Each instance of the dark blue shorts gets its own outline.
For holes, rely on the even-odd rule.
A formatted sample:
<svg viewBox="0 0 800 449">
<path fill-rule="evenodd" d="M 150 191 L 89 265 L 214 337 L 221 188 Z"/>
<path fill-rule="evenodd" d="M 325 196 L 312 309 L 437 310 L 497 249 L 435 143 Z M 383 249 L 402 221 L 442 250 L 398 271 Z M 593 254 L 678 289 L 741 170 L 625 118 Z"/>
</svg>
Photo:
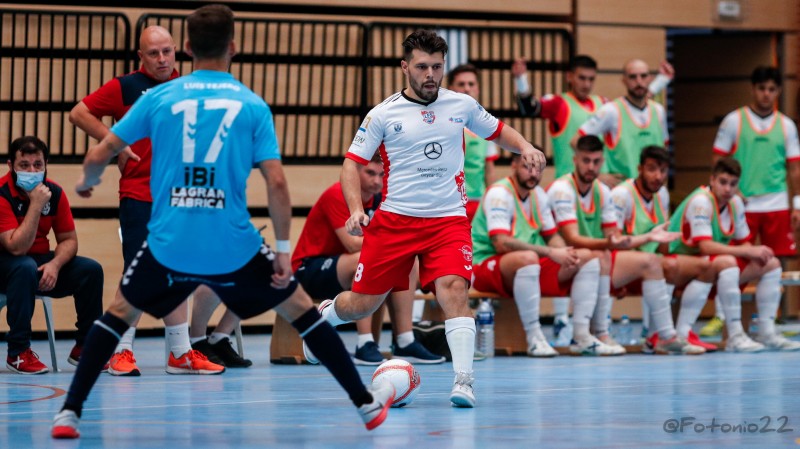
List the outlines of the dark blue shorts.
<svg viewBox="0 0 800 449">
<path fill-rule="evenodd" d="M 271 276 L 274 272 L 273 263 L 275 255 L 268 245 L 263 244 L 250 261 L 241 268 L 233 272 L 219 275 L 198 275 L 172 270 L 155 260 L 145 241 L 121 280 L 121 291 L 131 305 L 158 318 L 163 318 L 177 307 L 200 285 L 206 285 L 218 295 L 223 303 L 241 319 L 246 319 L 260 314 L 275 307 L 294 293 L 298 285 L 294 278 L 286 289 L 276 289 L 271 286 Z"/>
<path fill-rule="evenodd" d="M 339 284 L 336 267 L 340 256 L 330 256 L 310 257 L 303 259 L 302 264 L 295 273 L 295 277 L 300 283 L 312 299 L 320 300 L 333 298 L 345 289 Z"/>
<path fill-rule="evenodd" d="M 120 220 L 120 227 L 124 265 L 123 274 L 146 239 L 148 235 L 148 230 L 147 225 L 151 216 L 152 203 L 128 198 L 121 198 L 119 212 Z"/>
</svg>

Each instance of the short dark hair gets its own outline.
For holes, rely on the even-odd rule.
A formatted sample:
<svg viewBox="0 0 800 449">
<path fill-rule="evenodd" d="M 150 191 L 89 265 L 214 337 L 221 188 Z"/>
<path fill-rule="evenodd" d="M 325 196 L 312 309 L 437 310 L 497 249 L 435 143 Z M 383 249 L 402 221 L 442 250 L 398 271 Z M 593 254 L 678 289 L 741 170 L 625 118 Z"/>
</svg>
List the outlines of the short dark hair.
<svg viewBox="0 0 800 449">
<path fill-rule="evenodd" d="M 457 66 L 448 72 L 447 77 L 448 82 L 448 86 L 451 86 L 458 75 L 462 73 L 473 73 L 478 79 L 479 75 L 478 69 L 472 64 L 466 63 Z"/>
<path fill-rule="evenodd" d="M 766 82 L 771 80 L 778 86 L 782 86 L 782 76 L 780 71 L 776 67 L 764 66 L 757 66 L 753 71 L 751 75 L 751 84 L 754 85 Z"/>
<path fill-rule="evenodd" d="M 212 59 L 222 57 L 227 51 L 234 34 L 234 23 L 232 10 L 227 6 L 219 4 L 211 4 L 197 9 L 187 17 L 188 38 L 193 55 L 199 59 Z"/>
<path fill-rule="evenodd" d="M 591 57 L 587 55 L 577 55 L 570 59 L 568 67 L 568 71 L 573 72 L 578 68 L 585 68 L 597 70 L 598 66 L 596 61 Z"/>
<path fill-rule="evenodd" d="M 579 138 L 577 142 L 577 150 L 580 151 L 592 152 L 603 151 L 604 147 L 603 143 L 597 136 L 593 135 L 586 135 Z"/>
<path fill-rule="evenodd" d="M 445 40 L 434 31 L 425 29 L 415 31 L 406 37 L 407 38 L 403 41 L 404 59 L 407 63 L 411 60 L 413 50 L 420 50 L 430 54 L 441 52 L 445 56 L 448 50 L 448 46 Z"/>
<path fill-rule="evenodd" d="M 639 165 L 644 165 L 647 159 L 652 159 L 659 163 L 663 163 L 669 165 L 670 159 L 668 151 L 663 147 L 655 145 L 651 145 L 642 149 L 639 160 Z"/>
<path fill-rule="evenodd" d="M 734 176 L 738 178 L 741 177 L 741 166 L 739 162 L 735 159 L 731 157 L 724 157 L 717 160 L 713 167 L 712 172 L 713 176 L 724 173 Z"/>
<path fill-rule="evenodd" d="M 49 150 L 46 144 L 38 138 L 34 136 L 25 136 L 16 139 L 12 142 L 9 148 L 9 155 L 12 166 L 17 158 L 17 151 L 23 155 L 30 154 L 35 154 L 41 152 L 43 155 L 46 162 L 49 157 Z"/>
</svg>

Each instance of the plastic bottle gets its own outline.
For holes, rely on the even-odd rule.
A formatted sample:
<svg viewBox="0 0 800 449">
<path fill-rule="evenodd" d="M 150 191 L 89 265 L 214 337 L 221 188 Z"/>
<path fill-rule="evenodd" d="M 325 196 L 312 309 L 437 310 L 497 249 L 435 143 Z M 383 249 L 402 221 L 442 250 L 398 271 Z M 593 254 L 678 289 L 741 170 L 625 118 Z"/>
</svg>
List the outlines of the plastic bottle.
<svg viewBox="0 0 800 449">
<path fill-rule="evenodd" d="M 749 326 L 748 331 L 752 339 L 758 337 L 759 332 L 758 325 L 758 314 L 754 312 L 751 316 L 751 320 Z"/>
<path fill-rule="evenodd" d="M 476 346 L 477 351 L 488 357 L 492 357 L 495 355 L 494 332 L 494 310 L 490 299 L 482 299 L 479 304 L 476 314 L 476 327 L 477 331 Z"/>
<path fill-rule="evenodd" d="M 624 346 L 633 344 L 633 331 L 631 323 L 629 318 L 627 315 L 623 315 L 620 320 L 617 326 L 615 339 L 616 339 L 618 343 Z"/>
</svg>

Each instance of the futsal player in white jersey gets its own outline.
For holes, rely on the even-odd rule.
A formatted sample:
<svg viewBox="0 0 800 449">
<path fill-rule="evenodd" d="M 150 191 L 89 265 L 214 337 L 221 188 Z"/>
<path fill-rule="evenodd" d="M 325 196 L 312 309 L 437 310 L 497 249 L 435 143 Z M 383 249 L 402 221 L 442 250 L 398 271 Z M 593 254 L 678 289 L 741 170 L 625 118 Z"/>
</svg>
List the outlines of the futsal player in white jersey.
<svg viewBox="0 0 800 449">
<path fill-rule="evenodd" d="M 343 165 L 341 183 L 351 214 L 346 226 L 349 232 L 364 236 L 362 252 L 354 279 L 352 292 L 344 292 L 320 305 L 321 314 L 332 324 L 339 325 L 371 314 L 392 290 L 408 289 L 408 274 L 413 265 L 415 256 L 419 256 L 420 280 L 423 287 L 434 290 L 445 315 L 446 337 L 453 356 L 453 367 L 456 374 L 450 400 L 455 407 L 475 407 L 472 366 L 475 340 L 475 322 L 467 301 L 472 269 L 472 243 L 465 208 L 467 199 L 463 168 L 464 162 L 463 132 L 466 127 L 482 138 L 494 141 L 503 148 L 522 155 L 523 164 L 531 165 L 538 175 L 545 166 L 545 157 L 511 127 L 505 125 L 486 111 L 470 96 L 441 88 L 447 43 L 433 31 L 417 30 L 404 40 L 401 68 L 406 78 L 406 87 L 371 110 L 358 130 Z M 364 213 L 359 193 L 357 164 L 366 164 L 377 150 L 381 153 L 385 169 L 384 201 L 372 220 Z M 313 354 L 306 353 L 307 359 L 314 360 Z"/>
</svg>

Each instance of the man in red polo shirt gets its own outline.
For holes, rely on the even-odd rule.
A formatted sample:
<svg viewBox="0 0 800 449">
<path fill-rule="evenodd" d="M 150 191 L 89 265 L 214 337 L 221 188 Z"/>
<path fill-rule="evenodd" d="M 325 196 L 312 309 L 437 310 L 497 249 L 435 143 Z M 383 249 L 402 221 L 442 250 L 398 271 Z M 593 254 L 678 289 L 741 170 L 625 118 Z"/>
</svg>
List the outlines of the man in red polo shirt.
<svg viewBox="0 0 800 449">
<path fill-rule="evenodd" d="M 142 31 L 138 53 L 142 64 L 139 70 L 113 79 L 80 101 L 70 113 L 70 121 L 91 136 L 100 142 L 110 130 L 100 119 L 108 115 L 119 121 L 140 96 L 149 89 L 180 76 L 175 69 L 175 44 L 169 32 L 160 26 L 151 26 Z M 124 264 L 124 272 L 140 249 L 148 233 L 147 226 L 150 219 L 152 200 L 150 189 L 151 144 L 148 138 L 134 143 L 119 156 L 118 163 L 121 172 L 120 185 L 120 224 Z M 167 364 L 167 372 L 173 374 L 218 374 L 224 371 L 224 366 L 217 360 L 213 364 L 201 352 L 193 350 L 189 337 L 188 321 L 188 305 L 183 305 L 165 317 L 166 333 L 170 354 Z M 136 322 L 122 337 L 110 362 L 109 373 L 121 376 L 140 376 L 132 350 Z M 195 308 L 215 307 L 218 303 L 211 289 L 200 287 L 194 294 Z M 238 318 L 228 312 L 220 325 L 232 321 L 235 328 Z"/>
<path fill-rule="evenodd" d="M 74 295 L 77 315 L 77 331 L 76 344 L 70 353 L 68 361 L 76 366 L 80 357 L 84 339 L 94 321 L 102 315 L 103 268 L 94 260 L 77 256 L 77 236 L 68 200 L 61 186 L 46 178 L 46 166 L 49 153 L 47 146 L 38 137 L 26 136 L 15 140 L 9 149 L 9 172 L 0 179 L 0 291 L 7 296 L 8 348 L 7 366 L 11 371 L 21 374 L 41 374 L 49 371 L 30 348 L 31 330 L 31 319 L 33 315 L 35 295 L 39 294 L 59 298 Z M 52 229 L 57 243 L 51 252 L 48 235 Z"/>
</svg>

